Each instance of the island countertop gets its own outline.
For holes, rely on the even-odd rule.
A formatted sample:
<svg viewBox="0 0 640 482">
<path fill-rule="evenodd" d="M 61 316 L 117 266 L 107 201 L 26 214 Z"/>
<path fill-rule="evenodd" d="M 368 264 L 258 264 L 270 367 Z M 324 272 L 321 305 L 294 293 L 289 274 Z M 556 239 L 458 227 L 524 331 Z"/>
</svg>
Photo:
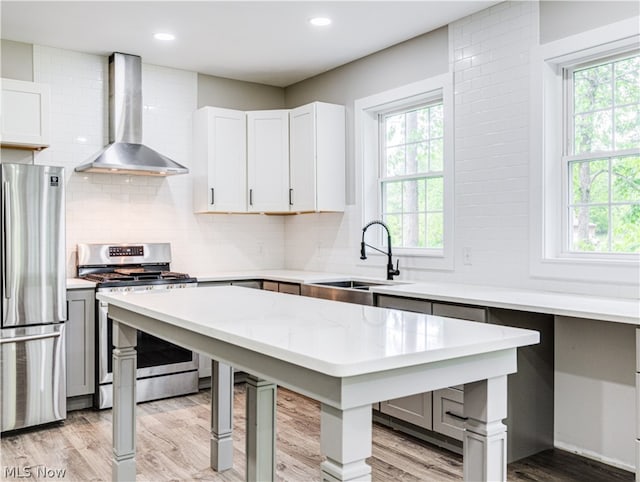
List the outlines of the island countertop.
<svg viewBox="0 0 640 482">
<path fill-rule="evenodd" d="M 406 312 L 256 290 L 233 286 L 217 286 L 157 293 L 152 292 L 117 294 L 97 293 L 98 299 L 115 306 L 157 319 L 172 325 L 333 376 L 342 377 L 362 374 L 506 349 L 538 343 L 540 335 L 534 331 Z"/>
</svg>

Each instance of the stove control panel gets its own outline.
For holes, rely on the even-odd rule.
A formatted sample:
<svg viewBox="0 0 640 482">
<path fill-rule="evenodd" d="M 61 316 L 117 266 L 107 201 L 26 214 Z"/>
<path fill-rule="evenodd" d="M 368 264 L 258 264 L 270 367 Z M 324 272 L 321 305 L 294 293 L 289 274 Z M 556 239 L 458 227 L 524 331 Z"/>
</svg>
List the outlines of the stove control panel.
<svg viewBox="0 0 640 482">
<path fill-rule="evenodd" d="M 109 257 L 125 257 L 144 256 L 144 247 L 140 245 L 133 246 L 109 246 Z"/>
</svg>

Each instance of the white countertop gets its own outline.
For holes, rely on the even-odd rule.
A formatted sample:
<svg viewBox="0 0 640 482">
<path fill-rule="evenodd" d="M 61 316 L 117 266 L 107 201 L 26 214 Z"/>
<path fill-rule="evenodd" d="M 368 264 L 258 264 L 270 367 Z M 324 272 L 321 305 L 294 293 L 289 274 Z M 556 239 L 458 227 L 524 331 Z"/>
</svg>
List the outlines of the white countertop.
<svg viewBox="0 0 640 482">
<path fill-rule="evenodd" d="M 66 278 L 66 287 L 68 290 L 81 289 L 95 289 L 96 283 L 82 279 L 78 278 Z"/>
<path fill-rule="evenodd" d="M 377 286 L 370 289 L 377 293 L 398 296 L 469 304 L 508 309 L 606 321 L 619 322 L 640 325 L 640 300 L 617 298 L 610 298 L 573 294 L 472 285 L 449 283 L 413 283 L 388 286 Z"/>
<path fill-rule="evenodd" d="M 501 350 L 539 343 L 539 332 L 502 326 L 477 323 L 440 317 L 256 290 L 232 286 L 215 286 L 196 289 L 118 294 L 99 293 L 96 297 L 111 304 L 226 342 L 336 377 L 351 376 Z"/>
<path fill-rule="evenodd" d="M 325 281 L 332 281 L 342 279 L 357 279 L 359 278 L 348 274 L 294 270 L 252 270 L 248 271 L 232 271 L 212 273 L 190 273 L 190 275 L 196 277 L 199 282 L 264 279 L 281 282 L 298 283 L 311 283 Z"/>
<path fill-rule="evenodd" d="M 380 294 L 415 298 L 543 313 L 580 318 L 640 325 L 640 300 L 634 299 L 603 297 L 554 292 L 452 283 L 432 283 L 397 280 L 394 284 L 372 287 L 371 291 Z M 201 282 L 261 279 L 293 283 L 310 283 L 343 279 L 372 280 L 368 278 L 346 274 L 297 270 L 252 270 L 250 271 L 233 271 L 210 273 L 189 273 Z M 93 288 L 96 284 L 83 280 L 74 278 L 67 280 L 67 289 Z"/>
</svg>

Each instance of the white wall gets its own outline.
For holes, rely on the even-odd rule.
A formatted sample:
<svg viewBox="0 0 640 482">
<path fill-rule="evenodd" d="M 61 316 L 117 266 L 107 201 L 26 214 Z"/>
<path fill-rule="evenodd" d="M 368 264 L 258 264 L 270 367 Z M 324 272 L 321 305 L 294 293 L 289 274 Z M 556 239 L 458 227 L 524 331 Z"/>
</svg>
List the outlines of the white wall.
<svg viewBox="0 0 640 482">
<path fill-rule="evenodd" d="M 635 467 L 635 372 L 635 326 L 556 316 L 555 331 L 555 370 L 554 437 L 556 446 L 631 470 Z"/>
<path fill-rule="evenodd" d="M 83 173 L 72 171 L 108 142 L 107 111 L 107 88 L 108 70 L 106 57 L 34 45 L 34 81 L 50 84 L 52 94 L 52 142 L 50 147 L 35 155 L 35 163 L 58 165 L 66 167 L 67 193 L 67 263 L 69 277 L 75 275 L 75 249 L 78 242 L 172 242 L 173 269 L 188 272 L 193 275 L 220 270 L 278 268 L 284 265 L 284 230 L 282 217 L 272 216 L 194 215 L 192 207 L 191 177 L 186 175 L 161 178 Z M 197 107 L 197 73 L 143 64 L 143 142 L 189 168 L 191 164 L 191 115 Z"/>
<path fill-rule="evenodd" d="M 535 277 L 530 274 L 530 166 L 541 161 L 530 157 L 530 143 L 543 142 L 530 123 L 531 81 L 531 52 L 538 44 L 538 23 L 548 25 L 549 18 L 539 19 L 538 2 L 504 2 L 453 23 L 448 27 L 372 55 L 286 89 L 287 106 L 315 99 L 345 103 L 347 108 L 347 198 L 351 204 L 343 216 L 325 215 L 286 218 L 286 267 L 293 269 L 335 270 L 384 276 L 384 260 L 372 257 L 364 263 L 359 260 L 359 246 L 362 226 L 370 219 L 362 219 L 362 203 L 354 195 L 355 184 L 363 181 L 354 177 L 356 162 L 354 144 L 353 101 L 373 94 L 370 79 L 380 91 L 417 81 L 449 69 L 454 73 L 455 107 L 455 134 L 454 269 L 450 271 L 423 270 L 413 259 L 400 257 L 401 279 L 473 283 L 579 293 L 631 297 L 639 297 L 639 285 L 606 283 L 596 280 L 556 279 Z M 590 10 L 588 29 L 599 11 L 607 10 L 607 2 L 565 2 L 573 5 L 561 5 L 565 14 L 570 10 L 579 18 L 581 9 Z M 471 249 L 471 265 L 462 264 L 463 248 Z M 559 35 L 556 28 L 545 29 L 548 38 Z M 571 21 L 572 31 L 582 27 L 579 21 Z M 614 11 L 622 15 L 627 11 L 619 8 Z M 448 45 L 442 41 L 448 30 Z"/>
</svg>

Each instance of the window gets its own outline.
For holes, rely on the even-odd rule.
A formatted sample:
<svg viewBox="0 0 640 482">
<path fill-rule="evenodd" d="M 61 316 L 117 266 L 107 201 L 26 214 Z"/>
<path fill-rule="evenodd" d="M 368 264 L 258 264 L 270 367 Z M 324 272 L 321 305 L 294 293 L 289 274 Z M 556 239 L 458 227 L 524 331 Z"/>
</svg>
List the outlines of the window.
<svg viewBox="0 0 640 482">
<path fill-rule="evenodd" d="M 640 46 L 637 16 L 540 45 L 532 50 L 530 174 L 530 271 L 532 278 L 580 281 L 594 283 L 598 291 L 623 296 L 636 296 L 640 271 L 638 194 L 640 142 L 638 122 L 638 58 Z"/>
<path fill-rule="evenodd" d="M 444 158 L 443 104 L 441 99 L 434 102 L 379 115 L 380 128 L 379 183 L 382 219 L 388 226 L 395 245 L 402 248 L 428 248 L 443 249 L 443 208 L 444 186 L 443 178 Z"/>
<path fill-rule="evenodd" d="M 563 226 L 568 253 L 608 253 L 613 254 L 640 253 L 640 56 L 637 51 L 564 68 L 566 117 L 565 154 L 563 158 L 563 169 L 566 175 L 566 203 Z"/>
<path fill-rule="evenodd" d="M 355 130 L 356 179 L 361 179 L 362 183 L 356 183 L 357 195 L 362 207 L 361 227 L 372 220 L 381 219 L 389 226 L 394 254 L 402 257 L 401 265 L 416 270 L 452 270 L 454 266 L 453 145 L 453 74 L 449 72 L 356 100 L 354 104 Z M 380 229 L 367 235 L 368 240 L 381 246 L 386 244 L 386 233 Z M 384 264 L 387 259 L 380 255 L 379 263 Z M 375 241 L 376 233 L 380 237 Z"/>
</svg>

